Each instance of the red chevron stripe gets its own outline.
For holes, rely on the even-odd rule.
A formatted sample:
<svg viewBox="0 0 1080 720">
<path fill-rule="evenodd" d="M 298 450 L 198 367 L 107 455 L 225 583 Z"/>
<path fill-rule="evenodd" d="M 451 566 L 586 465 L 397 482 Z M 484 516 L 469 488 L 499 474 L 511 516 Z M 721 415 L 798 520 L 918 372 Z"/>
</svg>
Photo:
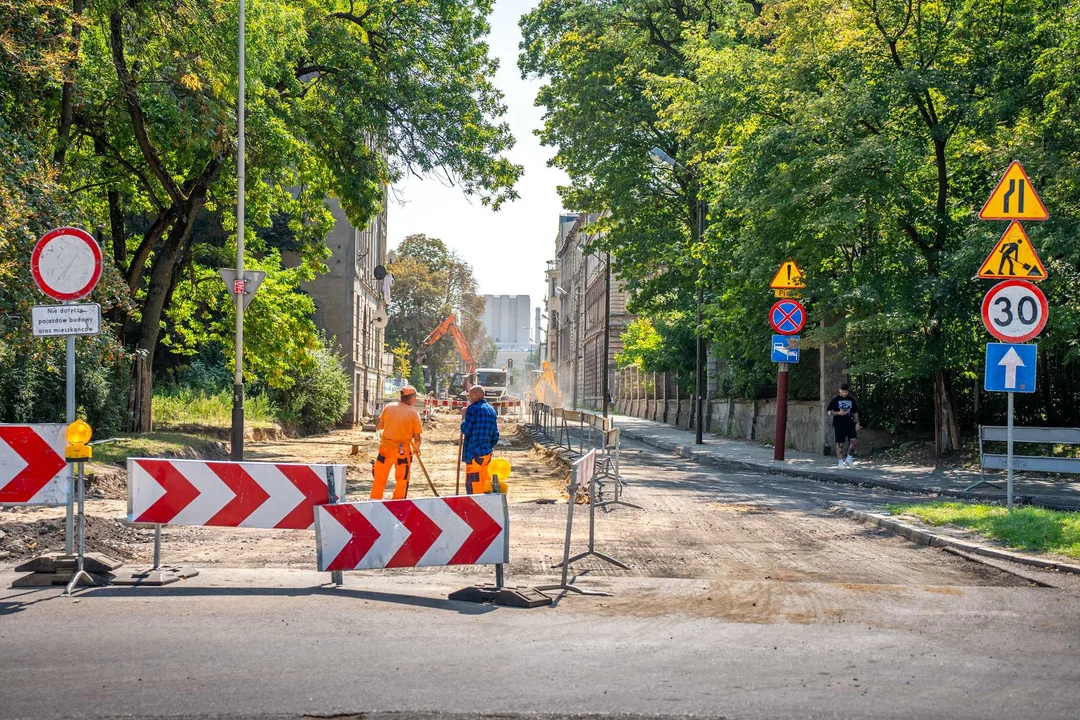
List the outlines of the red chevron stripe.
<svg viewBox="0 0 1080 720">
<path fill-rule="evenodd" d="M 385 502 L 385 506 L 411 533 L 405 542 L 388 562 L 385 567 L 413 567 L 442 534 L 442 529 L 410 500 Z"/>
<path fill-rule="evenodd" d="M 141 515 L 135 518 L 134 522 L 156 523 L 167 524 L 201 494 L 169 461 L 157 460 L 137 460 L 136 463 L 146 471 L 165 490 L 165 494 Z"/>
<path fill-rule="evenodd" d="M 448 564 L 474 564 L 502 530 L 502 527 L 492 519 L 490 515 L 471 498 L 467 496 L 445 497 L 444 502 L 464 521 L 470 526 L 473 531 L 450 560 Z"/>
<path fill-rule="evenodd" d="M 294 465 L 275 465 L 305 497 L 274 527 L 281 529 L 308 529 L 314 524 L 314 506 L 329 503 L 329 492 L 328 487 L 310 467 Z"/>
<path fill-rule="evenodd" d="M 12 448 L 28 465 L 0 489 L 0 503 L 6 502 L 19 503 L 28 502 L 65 467 L 66 462 L 33 428 L 25 426 L 0 427 L 0 438 Z"/>
<path fill-rule="evenodd" d="M 327 567 L 326 571 L 347 570 L 355 568 L 382 534 L 353 506 L 346 504 L 339 505 L 325 505 L 324 509 L 351 534 L 350 540 Z"/>
<path fill-rule="evenodd" d="M 209 467 L 236 496 L 231 500 L 206 522 L 204 526 L 219 526 L 236 527 L 269 499 L 269 495 L 261 485 L 256 481 L 237 463 L 207 463 Z"/>
</svg>

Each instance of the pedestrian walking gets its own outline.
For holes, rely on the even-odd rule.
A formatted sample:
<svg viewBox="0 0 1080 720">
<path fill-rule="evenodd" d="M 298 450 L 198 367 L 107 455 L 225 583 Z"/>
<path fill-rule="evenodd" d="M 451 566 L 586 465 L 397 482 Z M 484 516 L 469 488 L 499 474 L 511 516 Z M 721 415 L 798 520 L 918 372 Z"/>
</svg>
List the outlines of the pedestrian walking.
<svg viewBox="0 0 1080 720">
<path fill-rule="evenodd" d="M 382 430 L 382 438 L 373 467 L 373 482 L 370 499 L 382 500 L 391 468 L 395 470 L 395 483 L 393 499 L 406 499 L 411 472 L 411 464 L 414 451 L 419 457 L 422 429 L 422 421 L 413 406 L 417 396 L 415 387 L 406 384 L 400 391 L 400 401 L 386 404 L 376 425 L 376 431 Z"/>
<path fill-rule="evenodd" d="M 473 385 L 469 390 L 470 405 L 462 411 L 463 419 L 460 428 L 463 438 L 461 459 L 466 462 L 466 489 L 468 494 L 480 494 L 490 478 L 488 467 L 495 447 L 500 437 L 497 424 L 497 414 L 494 408 L 486 402 L 484 388 L 479 385 Z"/>
<path fill-rule="evenodd" d="M 832 399 L 827 407 L 827 414 L 832 417 L 834 429 L 838 467 L 853 467 L 857 441 L 857 432 L 861 426 L 857 419 L 858 409 L 856 400 L 851 396 L 848 383 L 844 383 L 839 386 L 839 394 Z"/>
</svg>

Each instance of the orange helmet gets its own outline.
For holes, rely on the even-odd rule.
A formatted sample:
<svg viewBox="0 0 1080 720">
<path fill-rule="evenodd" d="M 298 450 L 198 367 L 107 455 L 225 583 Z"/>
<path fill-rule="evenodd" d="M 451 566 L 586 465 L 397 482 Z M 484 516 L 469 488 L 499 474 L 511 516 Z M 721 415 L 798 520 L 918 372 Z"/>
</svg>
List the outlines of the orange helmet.
<svg viewBox="0 0 1080 720">
<path fill-rule="evenodd" d="M 416 395 L 417 391 L 413 386 L 409 385 L 405 385 L 400 389 L 400 394 L 402 398 L 407 397 L 412 395 Z"/>
</svg>

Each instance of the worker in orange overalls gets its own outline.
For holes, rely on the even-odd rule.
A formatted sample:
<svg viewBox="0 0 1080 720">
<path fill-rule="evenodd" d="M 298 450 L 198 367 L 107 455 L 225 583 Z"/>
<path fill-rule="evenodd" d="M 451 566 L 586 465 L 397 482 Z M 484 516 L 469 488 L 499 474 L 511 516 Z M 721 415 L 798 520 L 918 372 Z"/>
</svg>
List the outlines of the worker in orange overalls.
<svg viewBox="0 0 1080 720">
<path fill-rule="evenodd" d="M 400 402 L 390 403 L 384 408 L 376 425 L 376 431 L 382 430 L 382 438 L 373 468 L 373 481 L 371 499 L 382 500 L 391 467 L 395 470 L 395 483 L 393 499 L 405 499 L 407 495 L 413 450 L 419 455 L 422 429 L 421 419 L 413 406 L 417 396 L 415 387 L 407 385 L 400 390 Z"/>
</svg>

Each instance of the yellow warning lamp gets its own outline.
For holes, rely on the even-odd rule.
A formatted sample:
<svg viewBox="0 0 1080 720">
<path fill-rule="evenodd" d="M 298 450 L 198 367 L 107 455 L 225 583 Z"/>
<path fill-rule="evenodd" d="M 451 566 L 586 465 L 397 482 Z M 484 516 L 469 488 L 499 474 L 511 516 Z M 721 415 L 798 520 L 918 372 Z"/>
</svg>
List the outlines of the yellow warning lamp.
<svg viewBox="0 0 1080 720">
<path fill-rule="evenodd" d="M 488 468 L 493 481 L 484 484 L 484 492 L 496 492 L 505 494 L 508 490 L 507 480 L 511 473 L 511 465 L 507 459 L 503 458 L 495 458 L 490 461 Z"/>
<path fill-rule="evenodd" d="M 91 459 L 93 450 L 87 445 L 92 436 L 92 429 L 84 420 L 76 420 L 67 427 L 66 436 L 68 444 L 66 448 L 66 459 L 70 461 L 79 461 Z"/>
</svg>

